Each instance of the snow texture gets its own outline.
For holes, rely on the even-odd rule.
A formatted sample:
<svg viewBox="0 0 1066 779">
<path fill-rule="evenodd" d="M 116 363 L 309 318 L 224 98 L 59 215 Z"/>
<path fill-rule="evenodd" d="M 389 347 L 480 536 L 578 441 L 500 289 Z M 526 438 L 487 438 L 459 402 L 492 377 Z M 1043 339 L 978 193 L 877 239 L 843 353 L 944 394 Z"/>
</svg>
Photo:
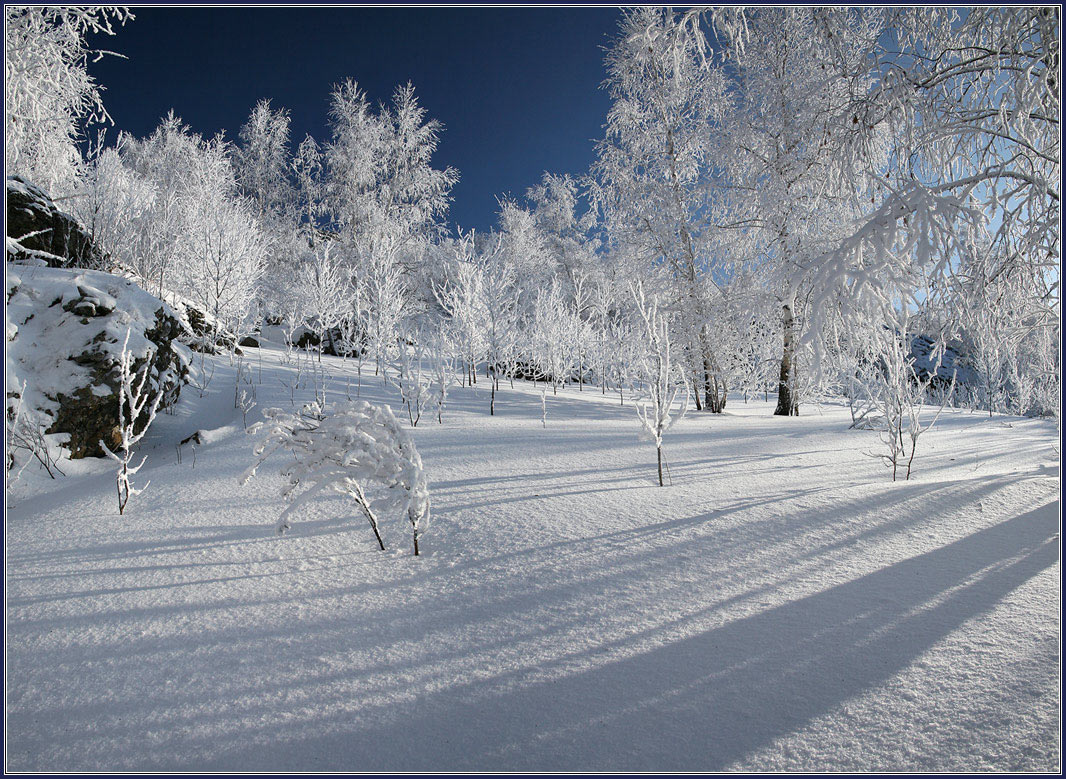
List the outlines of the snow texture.
<svg viewBox="0 0 1066 779">
<path fill-rule="evenodd" d="M 381 523 L 389 553 L 380 553 L 348 498 L 327 496 L 307 506 L 284 538 L 271 530 L 286 504 L 279 494 L 284 481 L 269 461 L 245 488 L 236 484 L 255 456 L 228 388 L 236 370 L 224 357 L 207 357 L 218 364 L 213 386 L 204 399 L 187 392 L 174 415 L 161 415 L 144 441 L 152 487 L 118 517 L 110 462 L 79 460 L 58 484 L 29 469 L 7 497 L 7 768 L 12 771 L 335 770 L 1054 771 L 1059 769 L 1059 453 L 1054 422 L 948 411 L 925 437 L 914 479 L 893 484 L 875 457 L 876 432 L 850 430 L 848 409 L 828 404 L 796 418 L 771 417 L 772 403 L 731 401 L 724 415 L 689 414 L 672 429 L 668 452 L 673 486 L 658 488 L 654 461 L 628 400 L 565 388 L 540 411 L 541 386 L 502 387 L 489 417 L 486 386 L 452 389 L 443 424 L 427 421 L 410 431 L 429 477 L 434 519 L 420 557 L 411 556 L 402 523 Z M 248 350 L 260 408 L 289 405 L 293 369 L 275 344 Z M 348 362 L 326 356 L 330 403 L 351 396 L 401 409 L 397 391 Z M 175 445 L 200 429 L 202 444 L 186 443 L 180 464 Z M 305 385 L 295 403 L 311 401 L 314 389 Z"/>
</svg>

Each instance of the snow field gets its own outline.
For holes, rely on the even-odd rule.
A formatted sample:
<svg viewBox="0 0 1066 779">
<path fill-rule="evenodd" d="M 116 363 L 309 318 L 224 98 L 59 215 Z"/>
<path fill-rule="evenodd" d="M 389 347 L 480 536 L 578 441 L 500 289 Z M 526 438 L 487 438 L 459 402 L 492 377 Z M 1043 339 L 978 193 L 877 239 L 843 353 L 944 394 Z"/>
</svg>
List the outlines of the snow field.
<svg viewBox="0 0 1066 779">
<path fill-rule="evenodd" d="M 658 488 L 654 446 L 641 440 L 632 402 L 570 387 L 548 400 L 547 428 L 541 427 L 540 386 L 502 384 L 490 418 L 487 383 L 452 390 L 442 426 L 428 413 L 412 432 L 430 479 L 432 517 L 421 559 L 411 556 L 407 521 L 383 517 L 384 554 L 352 504 L 339 496 L 314 503 L 282 538 L 271 533 L 281 509 L 279 461 L 268 461 L 245 488 L 237 480 L 254 458 L 233 400 L 233 368 L 223 356 L 204 399 L 189 386 L 174 416 L 161 415 L 146 439 L 148 489 L 118 515 L 110 464 L 81 462 L 58 484 L 28 473 L 9 497 L 7 536 L 7 754 L 8 770 L 1057 770 L 1059 763 L 1059 449 L 1053 423 L 950 411 L 920 440 L 913 481 L 894 483 L 876 458 L 877 433 L 848 430 L 847 408 L 805 406 L 799 418 L 772 418 L 772 404 L 731 399 L 725 415 L 690 414 L 666 433 L 664 444 L 672 485 Z M 349 361 L 326 357 L 333 400 L 346 394 L 399 407 L 398 392 Z M 263 350 L 257 407 L 288 406 L 293 370 L 269 344 Z M 211 431 L 194 458 L 187 445 L 178 464 L 175 443 L 199 428 Z M 258 351 L 250 348 L 248 363 L 258 379 Z"/>
</svg>

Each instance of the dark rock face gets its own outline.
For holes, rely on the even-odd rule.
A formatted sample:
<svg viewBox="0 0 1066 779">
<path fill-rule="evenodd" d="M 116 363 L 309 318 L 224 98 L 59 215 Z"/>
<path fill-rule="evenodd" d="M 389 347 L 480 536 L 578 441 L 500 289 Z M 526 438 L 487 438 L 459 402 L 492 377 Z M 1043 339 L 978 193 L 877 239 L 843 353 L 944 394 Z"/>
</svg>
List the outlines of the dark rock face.
<svg viewBox="0 0 1066 779">
<path fill-rule="evenodd" d="M 48 195 L 38 187 L 18 177 L 8 177 L 6 186 L 7 202 L 7 237 L 18 240 L 25 251 L 8 254 L 9 259 L 23 260 L 33 258 L 43 259 L 50 267 L 72 267 L 99 268 L 104 265 L 103 258 L 84 229 L 70 216 L 60 211 Z"/>
<path fill-rule="evenodd" d="M 238 345 L 236 335 L 222 328 L 214 321 L 205 316 L 202 311 L 186 301 L 182 303 L 191 332 L 183 339 L 187 346 L 194 351 L 210 354 L 221 354 L 227 351 L 231 351 L 238 355 L 242 353 Z"/>
<path fill-rule="evenodd" d="M 958 342 L 949 343 L 940 354 L 935 352 L 936 342 L 930 337 L 923 335 L 916 335 L 911 338 L 910 350 L 918 380 L 928 380 L 934 389 L 946 389 L 954 381 L 957 386 L 963 387 L 972 386 L 977 383 L 977 376 L 963 357 L 961 346 Z"/>
<path fill-rule="evenodd" d="M 118 397 L 121 384 L 121 375 L 118 358 L 121 344 L 110 340 L 102 331 L 82 352 L 71 357 L 71 361 L 89 370 L 92 382 L 69 393 L 58 393 L 53 397 L 59 406 L 54 422 L 47 433 L 69 433 L 68 447 L 71 459 L 105 455 L 99 445 L 101 440 L 114 449 L 121 441 L 118 412 Z M 169 408 L 178 401 L 182 385 L 188 381 L 188 361 L 179 351 L 178 337 L 186 332 L 178 318 L 161 306 L 155 313 L 155 325 L 144 330 L 144 337 L 155 346 L 154 354 L 133 361 L 132 368 L 136 377 L 148 364 L 149 383 L 154 391 L 163 393 L 160 409 Z M 86 306 L 85 302 L 71 306 L 70 302 L 62 308 L 76 313 Z M 97 309 L 96 317 L 107 317 L 113 312 Z M 139 420 L 138 429 L 148 422 L 147 417 Z M 105 395 L 99 391 L 104 386 L 111 391 Z"/>
</svg>

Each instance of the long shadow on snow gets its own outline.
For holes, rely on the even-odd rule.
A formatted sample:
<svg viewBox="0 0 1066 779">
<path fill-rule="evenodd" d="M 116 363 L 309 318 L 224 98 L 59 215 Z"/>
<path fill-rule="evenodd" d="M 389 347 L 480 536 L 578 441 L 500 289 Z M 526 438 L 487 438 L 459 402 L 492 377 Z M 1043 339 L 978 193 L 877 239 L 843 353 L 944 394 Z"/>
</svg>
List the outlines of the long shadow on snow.
<svg viewBox="0 0 1066 779">
<path fill-rule="evenodd" d="M 508 593 L 490 582 L 493 570 L 505 570 L 512 560 L 525 559 L 522 568 L 532 573 L 539 569 L 550 569 L 557 586 L 547 588 L 540 581 L 531 592 L 543 597 L 550 591 L 558 591 L 563 598 L 572 595 L 568 555 L 588 549 L 629 550 L 646 566 L 661 556 L 666 564 L 678 553 L 635 546 L 646 540 L 666 540 L 678 533 L 698 532 L 698 537 L 684 542 L 685 550 L 702 554 L 704 549 L 724 558 L 742 560 L 768 536 L 780 547 L 797 549 L 809 546 L 799 536 L 873 509 L 874 496 L 862 495 L 817 512 L 769 512 L 739 525 L 722 525 L 721 520 L 732 513 L 770 507 L 827 490 L 816 486 L 763 499 L 736 501 L 712 511 L 589 536 L 547 542 L 517 550 L 460 560 L 448 566 L 419 571 L 402 578 L 302 593 L 284 601 L 323 600 L 411 586 L 468 572 L 494 593 Z M 946 487 L 957 486 L 966 490 L 964 501 L 971 504 L 1009 483 L 1005 480 L 961 480 L 955 485 L 900 483 L 899 487 L 876 498 L 881 505 L 875 512 L 886 519 L 872 525 L 863 521 L 856 532 L 843 523 L 835 532 L 831 542 L 817 545 L 798 555 L 789 553 L 789 561 L 816 560 L 820 554 L 907 529 L 922 518 L 903 508 L 916 500 L 925 512 L 948 511 L 961 497 Z M 248 560 L 184 563 L 132 567 L 127 564 L 141 554 L 152 556 L 170 551 L 201 550 L 249 542 L 270 543 L 277 537 L 247 537 L 252 528 L 242 527 L 237 534 L 213 532 L 235 529 L 216 525 L 196 529 L 210 534 L 171 543 L 114 543 L 39 557 L 44 560 L 68 564 L 89 561 L 121 560 L 125 565 L 115 568 L 97 568 L 28 577 L 13 576 L 16 581 L 76 576 L 85 580 L 124 572 L 136 575 L 155 570 L 240 566 L 255 562 Z M 110 610 L 83 617 L 16 621 L 12 629 L 68 628 L 78 623 L 92 624 L 103 619 L 125 619 L 137 616 L 174 615 L 187 610 L 229 608 L 229 601 L 219 604 L 205 603 L 145 607 L 132 614 L 122 610 Z M 79 592 L 48 596 L 26 597 L 9 593 L 11 607 L 83 597 L 93 599 L 107 591 L 92 587 Z M 351 531 L 351 524 L 333 519 L 306 522 L 315 528 L 307 536 L 328 535 Z M 355 552 L 333 551 L 325 555 L 376 564 L 385 561 L 367 542 L 366 549 Z M 622 578 L 616 559 L 585 575 L 582 583 Z M 216 576 L 151 587 L 155 589 L 186 588 L 219 580 Z M 271 578 L 301 575 L 302 571 L 281 571 L 233 578 Z M 248 607 L 281 603 L 277 598 L 243 600 Z M 339 569 L 353 563 L 347 561 L 322 567 Z M 209 636 L 202 636 L 204 646 L 215 642 Z M 362 522 L 356 521 L 355 533 L 363 529 Z M 520 601 L 537 603 L 526 594 Z M 189 647 L 202 643 L 190 638 Z"/>
<path fill-rule="evenodd" d="M 500 677 L 422 696 L 418 708 L 401 722 L 359 729 L 325 718 L 306 730 L 337 730 L 320 736 L 280 729 L 267 744 L 233 750 L 210 763 L 219 768 L 306 768 L 309 754 L 317 768 L 352 769 L 723 770 L 747 754 L 799 728 L 843 702 L 888 679 L 962 623 L 993 608 L 1006 595 L 1057 561 L 1057 511 L 1053 503 L 846 583 L 640 654 L 577 673 L 515 689 Z M 411 743 L 395 742 L 397 728 L 411 735 Z"/>
<path fill-rule="evenodd" d="M 795 613 L 801 615 L 794 618 L 790 626 L 783 625 L 781 629 L 775 628 L 765 618 L 777 619 L 771 615 L 786 616 L 794 612 L 786 610 L 786 607 L 778 607 L 756 617 L 746 619 L 730 625 L 749 625 L 754 627 L 745 632 L 735 634 L 742 637 L 750 635 L 751 640 L 744 642 L 745 647 L 732 647 L 728 656 L 734 658 L 737 668 L 741 667 L 748 657 L 759 657 L 766 647 L 785 646 L 795 645 L 800 646 L 813 645 L 816 651 L 812 654 L 813 660 L 807 661 L 817 668 L 824 666 L 825 669 L 835 668 L 837 661 L 829 650 L 839 642 L 845 644 L 852 634 L 846 626 L 861 617 L 859 624 L 871 635 L 878 634 L 881 629 L 880 615 L 885 615 L 885 620 L 892 615 L 907 615 L 913 607 L 907 604 L 919 602 L 918 595 L 939 591 L 938 588 L 949 589 L 953 586 L 955 581 L 965 581 L 971 572 L 982 570 L 995 551 L 994 546 L 1006 534 L 1013 533 L 1020 525 L 1021 535 L 1017 538 L 1019 551 L 1027 549 L 1024 543 L 1029 536 L 1034 536 L 1037 516 L 1034 520 L 1035 511 L 1030 514 L 1008 522 L 989 530 L 974 534 L 973 539 L 982 538 L 986 540 L 976 547 L 977 554 L 962 554 L 963 551 L 971 552 L 975 551 L 975 545 L 965 539 L 942 549 L 896 565 L 856 581 L 865 585 L 856 589 L 856 583 L 852 582 L 830 590 L 825 593 L 795 602 L 799 604 L 809 604 Z M 195 637 L 189 636 L 182 639 L 176 638 L 161 644 L 157 641 L 149 641 L 140 646 L 126 645 L 122 654 L 130 661 L 140 655 L 145 661 L 154 654 L 161 663 L 180 642 L 183 652 L 192 651 L 198 647 L 209 650 L 213 647 L 215 652 L 222 651 L 223 656 L 215 658 L 211 665 L 216 666 L 218 661 L 225 661 L 226 647 L 233 646 L 239 648 L 234 650 L 244 654 L 251 651 L 257 655 L 274 641 L 280 640 L 283 645 L 288 645 L 287 630 L 252 631 L 250 634 L 246 628 L 238 628 L 234 631 L 208 631 L 208 634 Z M 445 607 L 444 612 L 436 622 L 442 625 L 449 624 L 457 620 L 462 624 L 472 620 L 471 625 L 485 619 L 489 613 L 504 614 L 522 613 L 531 607 L 543 607 L 555 600 L 559 606 L 565 605 L 568 597 L 572 597 L 575 593 L 574 586 L 579 583 L 586 587 L 591 583 L 585 580 L 591 572 L 574 571 L 574 581 L 563 581 L 547 590 L 557 593 L 554 599 L 542 586 L 534 586 L 535 592 L 530 592 L 523 596 L 507 596 L 492 604 L 486 603 L 476 597 L 465 615 L 461 613 L 454 613 L 454 609 Z M 497 699 L 504 694 L 504 700 L 511 700 L 515 695 L 519 695 L 523 686 L 529 686 L 526 677 L 536 670 L 542 671 L 546 668 L 567 662 L 569 658 L 565 657 L 535 666 L 520 665 L 516 671 L 503 674 L 474 685 L 466 685 L 445 691 L 435 696 L 429 696 L 428 700 L 435 701 L 434 706 L 438 709 L 443 705 L 462 708 L 464 716 L 472 716 L 475 726 L 480 720 L 466 709 L 475 710 L 482 706 L 475 701 L 481 698 Z M 530 759 L 528 761 L 520 750 L 516 755 L 491 752 L 475 749 L 469 753 L 474 756 L 463 766 L 478 767 L 497 765 L 508 767 L 512 765 L 519 766 L 542 767 L 546 765 L 559 765 L 563 767 L 571 767 L 576 764 L 585 765 L 577 755 L 584 754 L 576 748 L 572 755 L 562 755 L 557 758 L 557 763 L 538 764 L 532 757 L 536 755 L 544 755 L 531 746 L 529 750 Z M 258 740 L 269 734 L 270 741 L 278 740 L 294 742 L 308 740 L 317 748 L 319 734 L 323 728 L 314 719 L 304 718 L 292 723 L 281 736 L 271 732 L 272 729 L 248 728 L 241 726 L 241 731 L 249 738 L 255 733 Z M 620 698 L 628 698 L 632 692 L 638 693 L 646 688 L 639 685 L 635 691 L 631 690 L 630 677 L 626 675 L 615 677 L 608 675 L 597 676 L 605 669 L 598 669 L 579 674 L 574 677 L 579 680 L 601 680 L 595 684 L 603 687 L 596 693 L 602 697 L 605 690 L 614 687 L 620 688 L 607 696 L 609 705 L 605 705 L 605 710 L 615 710 L 614 700 Z M 384 646 L 388 646 L 389 642 L 386 636 L 391 633 L 396 641 L 403 642 L 423 633 L 430 626 L 425 619 L 416 612 L 410 620 L 401 620 L 401 623 L 388 622 L 374 625 L 362 625 L 362 631 L 373 628 L 375 632 L 385 631 L 381 638 L 386 640 Z M 174 729 L 170 731 L 176 739 L 170 748 L 178 748 L 180 752 L 174 753 L 167 749 L 155 751 L 155 759 L 148 758 L 147 763 L 168 766 L 167 760 L 180 762 L 191 753 L 186 749 L 180 748 L 183 743 L 189 746 L 189 734 L 181 735 L 183 730 L 179 717 L 177 722 L 171 722 Z M 317 636 L 316 642 L 320 644 L 326 639 L 323 630 L 331 634 L 344 645 L 344 634 L 353 629 L 359 630 L 358 623 L 339 624 L 331 621 L 329 625 L 321 625 L 317 626 L 313 623 L 303 625 L 301 631 L 306 637 Z M 626 752 L 621 750 L 616 763 L 605 764 L 623 767 L 630 767 L 637 765 L 656 767 L 661 766 L 651 743 L 641 746 L 638 742 L 638 751 L 630 758 L 625 758 Z M 651 550 L 643 549 L 632 555 L 628 555 L 632 563 L 646 569 L 655 559 L 657 568 L 668 565 L 672 554 L 676 556 L 676 552 L 671 552 L 672 546 L 667 548 Z M 894 599 L 895 584 L 902 584 L 904 579 L 913 576 L 920 578 L 929 572 L 938 572 L 939 576 L 932 577 L 934 581 L 927 583 L 928 586 L 914 586 L 910 588 L 916 595 L 912 598 L 895 601 L 886 606 L 885 602 Z M 669 653 L 661 653 L 657 649 L 648 659 L 649 666 L 648 671 L 653 675 L 662 676 L 666 667 L 675 664 L 678 659 Z M 845 663 L 841 667 L 845 669 L 845 681 L 851 684 L 845 684 L 846 690 L 857 685 L 856 677 L 861 682 L 862 675 L 858 666 L 861 660 L 844 652 Z M 592 579 L 602 578 L 603 582 L 621 577 L 631 577 L 639 571 L 621 571 L 617 560 L 608 564 L 607 569 L 611 573 L 601 570 L 598 576 L 593 574 Z M 849 599 L 843 608 L 837 609 L 845 628 L 835 625 L 832 620 L 833 610 L 828 607 L 837 602 L 836 598 L 826 597 L 827 593 L 849 594 Z M 346 752 L 326 754 L 326 764 L 337 767 L 352 767 L 343 761 L 358 758 L 364 752 L 355 752 L 350 755 Z M 305 593 L 290 600 L 295 601 L 310 598 L 349 596 L 365 588 L 357 588 L 353 591 L 349 588 L 342 588 L 338 590 L 312 595 Z M 150 696 L 146 698 L 140 697 L 134 709 L 143 709 L 146 714 L 161 711 L 160 705 L 165 703 Z M 490 642 L 505 650 L 510 641 L 523 640 L 523 636 L 544 635 L 539 628 L 518 636 L 512 634 L 498 642 Z M 703 614 L 723 608 L 723 603 L 716 603 L 712 607 L 681 618 L 674 623 L 681 626 L 698 618 Z M 274 685 L 264 684 L 264 680 L 256 681 L 249 679 L 248 693 L 261 696 Z M 668 680 L 674 686 L 669 689 L 670 695 L 667 700 L 686 700 L 687 691 L 674 680 Z M 881 662 L 878 645 L 868 643 L 861 655 L 871 662 Z M 742 702 L 747 696 L 738 687 L 746 676 L 741 674 L 738 681 L 729 683 L 726 688 L 734 691 L 733 698 Z M 418 757 L 416 764 L 440 768 L 444 767 L 433 759 L 434 752 L 430 751 Z M 329 683 L 329 678 L 318 674 L 306 675 L 300 686 Z M 902 651 L 897 646 L 894 650 L 898 656 L 899 663 L 890 656 L 884 675 L 890 675 L 892 667 L 903 666 L 907 660 L 902 659 Z M 601 718 L 588 726 L 594 731 L 609 730 L 614 727 L 609 718 Z M 686 523 L 679 521 L 658 524 L 651 528 L 644 528 L 650 531 L 668 532 L 666 525 L 673 527 L 681 527 Z M 729 624 L 719 629 L 712 630 L 707 635 L 727 638 L 734 635 Z M 561 624 L 554 624 L 557 620 L 551 620 L 551 632 L 565 631 L 574 625 L 569 617 Z M 479 575 L 476 580 L 478 588 L 488 591 L 495 591 L 496 586 L 491 580 L 481 581 L 483 576 Z M 781 661 L 781 668 L 787 667 L 789 662 L 802 662 L 802 656 L 808 651 L 802 648 L 797 654 Z M 183 608 L 166 608 L 162 609 L 148 608 L 141 613 L 168 613 L 178 615 Z M 333 720 L 330 725 L 347 733 L 357 733 L 359 729 L 353 729 L 350 723 L 338 723 Z M 737 728 L 746 729 L 744 709 L 738 709 L 729 715 L 736 717 L 741 724 L 735 724 Z M 734 669 L 732 664 L 719 662 L 716 671 L 712 671 L 711 676 L 721 675 L 724 669 L 732 673 Z M 669 766 L 680 766 L 684 764 L 683 756 L 675 755 L 661 764 Z M 823 680 L 819 686 L 819 696 L 833 698 L 832 694 L 820 689 L 822 685 L 831 687 L 835 678 L 828 680 Z M 464 653 L 475 647 L 458 647 L 453 651 L 444 652 L 441 657 L 460 656 L 454 652 Z M 1010 561 L 1012 548 L 1008 545 L 1003 553 L 998 559 L 1001 565 L 1005 565 L 1005 561 Z M 637 636 L 628 636 L 623 640 L 613 642 L 614 645 L 623 647 L 641 637 Z M 694 639 L 687 639 L 677 643 L 682 647 L 688 647 L 688 652 L 695 651 Z M 99 712 L 90 705 L 82 716 L 98 719 Z M 715 547 L 727 539 L 712 537 L 701 540 Z M 525 726 L 521 723 L 508 725 L 513 731 L 517 728 L 519 732 L 507 734 L 510 739 L 519 734 Z M 539 693 L 533 698 L 539 709 L 546 705 L 543 699 L 545 693 Z M 872 602 L 869 611 L 872 616 L 866 616 L 866 612 L 861 607 L 863 597 Z M 364 669 L 363 673 L 386 672 L 390 667 L 387 663 L 375 672 L 372 668 Z M 609 748 L 605 747 L 600 755 L 610 755 L 612 749 L 621 748 L 624 744 L 619 743 Z M 565 542 L 559 545 L 565 548 L 573 544 L 587 543 L 590 539 L 582 539 L 574 542 Z M 533 690 L 549 690 L 556 689 L 554 682 L 545 687 L 533 685 Z M 941 634 L 949 632 L 954 625 L 949 620 L 944 623 Z M 700 692 L 698 704 L 700 708 L 710 705 L 710 701 L 704 700 Z M 248 639 L 260 646 L 259 650 L 249 650 L 247 643 Z M 594 761 L 595 755 L 591 755 L 587 765 L 591 767 L 603 767 Z M 595 652 L 600 654 L 611 647 L 601 644 L 596 647 Z M 198 693 L 194 690 L 188 690 L 189 694 L 195 696 L 189 701 L 198 700 L 202 693 Z M 222 718 L 219 724 L 225 724 L 230 728 L 237 723 Z M 646 633 L 653 637 L 657 631 L 661 631 L 671 626 L 667 625 Z M 698 758 L 694 757 L 688 765 L 699 767 L 700 763 Z M 686 542 L 677 548 L 692 551 L 690 543 Z M 580 721 L 566 726 L 572 730 L 576 728 L 580 731 Z M 294 758 L 289 763 L 294 766 L 307 767 Z M 344 672 L 332 678 L 336 681 L 343 681 L 345 677 Z M 744 598 L 756 595 L 757 591 L 750 591 L 740 596 Z M 539 737 L 532 733 L 527 733 L 526 738 L 536 741 Z M 105 649 L 100 658 L 115 657 Z M 66 714 L 77 719 L 81 716 L 72 711 L 67 711 Z M 655 699 L 649 699 L 646 705 L 659 706 Z M 59 652 L 55 659 L 65 663 L 62 657 L 65 652 Z M 87 658 L 80 655 L 86 648 L 82 647 L 79 651 L 79 660 L 83 661 Z M 1054 521 L 1046 522 L 1048 530 L 1053 530 Z M 235 692 L 230 685 L 227 690 L 227 698 Z M 483 651 L 492 647 L 479 644 L 477 648 Z M 634 660 L 626 660 L 623 667 L 627 669 Z M 433 658 L 421 657 L 420 662 L 430 662 Z M 199 724 L 204 724 L 203 714 L 196 719 Z M 474 734 L 468 734 L 464 738 L 478 740 Z M 392 754 L 403 754 L 403 749 L 394 749 Z M 565 706 L 576 705 L 580 712 L 582 708 L 580 702 L 577 704 L 569 703 Z M 537 571 L 530 571 L 530 575 L 537 581 Z M 784 649 L 774 652 L 773 657 L 789 650 Z M 896 571 L 892 576 L 884 576 L 885 571 Z M 656 670 L 654 666 L 661 661 L 665 665 Z M 813 620 L 810 604 L 819 605 L 813 612 Z M 928 565 L 917 565 L 914 561 L 926 561 Z M 199 608 L 211 608 L 210 604 L 199 604 Z M 395 715 L 395 710 L 387 710 L 382 713 Z M 277 688 L 282 691 L 287 684 L 278 684 Z M 95 615 L 94 620 L 98 620 L 108 615 Z M 693 750 L 691 746 L 685 754 L 694 755 Z M 668 730 L 674 730 L 675 725 L 663 726 Z M 924 649 L 935 637 L 921 645 Z M 116 612 L 112 615 L 122 617 L 124 612 Z M 369 742 L 359 750 L 370 749 Z M 552 564 L 546 558 L 541 565 Z M 480 568 L 484 575 L 492 571 Z M 674 711 L 668 705 L 666 715 Z M 557 719 L 555 711 L 548 719 Z M 905 635 L 906 631 L 900 628 L 900 636 Z M 621 565 L 622 570 L 633 565 Z M 625 741 L 628 739 L 617 737 L 617 741 Z M 487 716 L 482 719 L 493 720 L 492 716 Z M 143 764 L 135 759 L 133 765 Z M 593 586 L 593 590 L 599 590 L 600 586 Z M 233 606 L 231 602 L 220 606 Z M 988 599 L 989 606 L 995 599 Z M 186 604 L 184 608 L 189 608 L 193 604 Z M 637 703 L 644 705 L 646 704 L 638 699 Z M 417 724 L 418 711 L 414 715 Z M 861 631 L 854 636 L 862 637 Z M 743 539 L 732 539 L 738 543 Z M 670 742 L 670 738 L 666 738 L 664 743 Z M 542 551 L 546 550 L 529 550 L 529 552 Z M 96 656 L 95 651 L 87 654 Z M 765 586 L 756 590 L 766 590 Z M 51 619 L 43 621 L 51 624 Z M 722 710 L 714 710 L 720 715 Z M 226 765 L 223 761 L 216 765 Z M 127 705 L 127 714 L 131 713 Z M 552 738 L 561 738 L 564 734 Z M 559 549 L 553 556 L 564 549 Z M 582 685 L 578 690 L 585 690 Z M 587 734 L 580 739 L 587 739 Z M 775 638 L 777 632 L 782 634 Z M 389 737 L 384 736 L 386 743 Z M 69 623 L 69 619 L 61 622 Z M 550 628 L 546 624 L 541 627 Z M 301 750 L 300 754 L 308 754 Z M 497 572 L 502 575 L 507 572 Z M 928 600 L 934 600 L 933 595 Z M 45 626 L 37 624 L 38 628 Z M 823 640 L 823 634 L 828 637 Z M 552 747 L 549 752 L 558 747 Z M 824 608 L 821 604 L 828 604 Z M 428 727 L 431 723 L 424 723 Z M 914 584 L 921 585 L 920 581 Z M 252 602 L 245 605 L 254 605 Z M 916 649 L 914 654 L 921 650 Z M 565 718 L 559 721 L 566 722 Z M 308 732 L 315 734 L 309 736 Z M 418 688 L 413 688 L 412 693 Z M 469 600 L 464 598 L 462 602 Z M 679 659 L 685 659 L 685 655 Z M 141 674 L 135 673 L 135 677 Z M 638 673 L 634 676 L 642 676 Z M 453 733 L 451 737 L 457 737 Z M 400 632 L 396 633 L 397 628 Z"/>
</svg>

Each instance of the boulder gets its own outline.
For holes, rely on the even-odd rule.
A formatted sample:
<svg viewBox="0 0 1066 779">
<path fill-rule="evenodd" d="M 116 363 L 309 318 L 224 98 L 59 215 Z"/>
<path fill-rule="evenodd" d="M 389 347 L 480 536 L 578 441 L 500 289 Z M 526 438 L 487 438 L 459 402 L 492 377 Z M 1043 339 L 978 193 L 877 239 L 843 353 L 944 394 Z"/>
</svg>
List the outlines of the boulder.
<svg viewBox="0 0 1066 779">
<path fill-rule="evenodd" d="M 241 352 L 234 334 L 223 327 L 212 318 L 205 315 L 202 310 L 187 301 L 180 301 L 180 305 L 184 309 L 185 319 L 189 326 L 188 336 L 183 339 L 187 346 L 194 351 L 217 355 L 229 351 L 239 355 Z"/>
<path fill-rule="evenodd" d="M 89 235 L 73 217 L 60 211 L 50 197 L 38 187 L 16 176 L 6 178 L 6 203 L 8 254 L 8 260 L 38 259 L 51 267 L 72 267 L 95 268 L 104 266 L 103 258 Z"/>
</svg>

